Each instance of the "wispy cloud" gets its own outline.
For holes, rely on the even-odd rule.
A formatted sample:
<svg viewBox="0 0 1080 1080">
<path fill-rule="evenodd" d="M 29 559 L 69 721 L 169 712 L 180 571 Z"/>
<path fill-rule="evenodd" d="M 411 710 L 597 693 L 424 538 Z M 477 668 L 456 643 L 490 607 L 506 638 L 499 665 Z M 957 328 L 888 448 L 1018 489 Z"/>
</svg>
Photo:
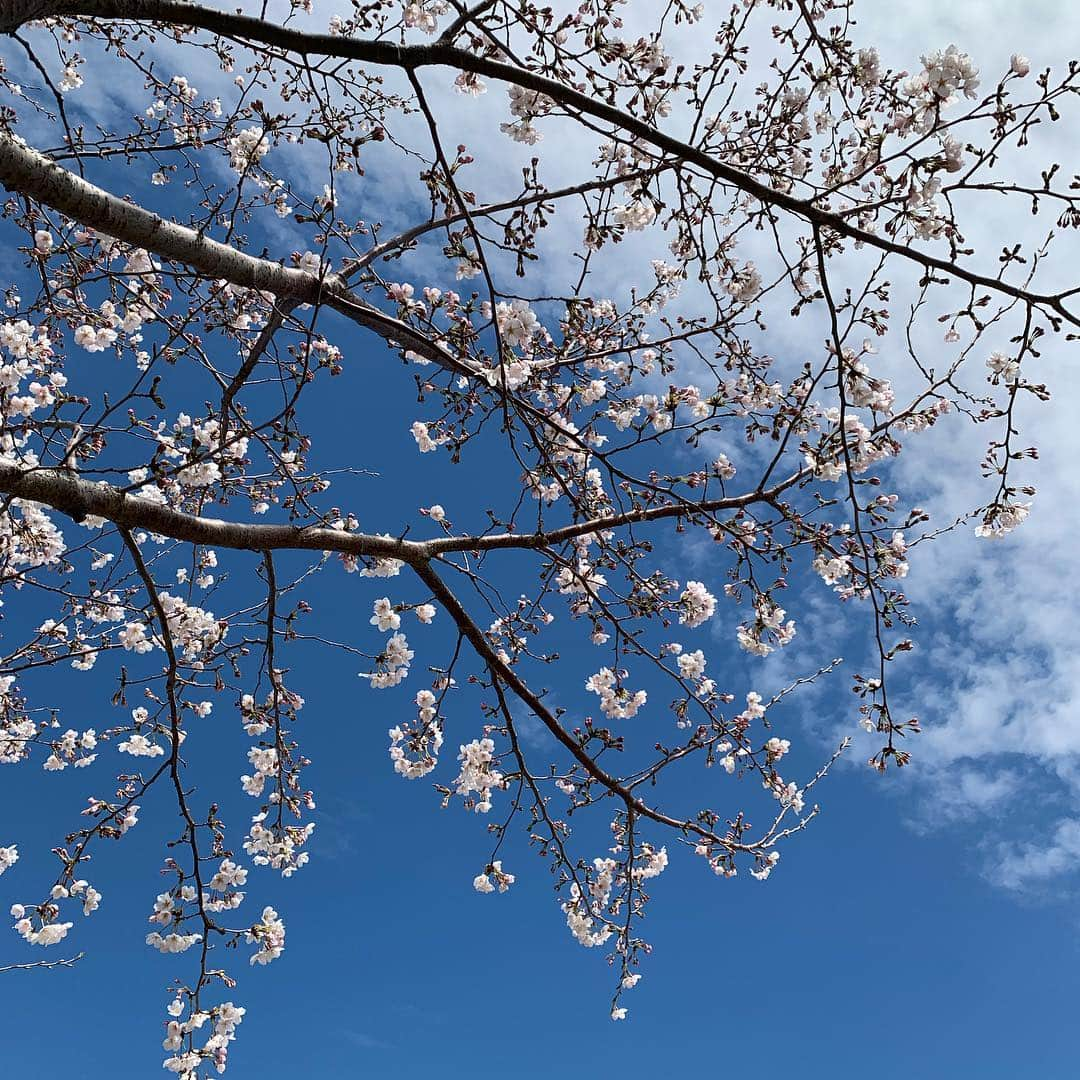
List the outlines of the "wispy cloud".
<svg viewBox="0 0 1080 1080">
<path fill-rule="evenodd" d="M 1019 890 L 1041 885 L 1080 868 L 1080 819 L 1061 820 L 1045 841 L 1001 846 L 998 850 L 996 863 L 990 874 L 991 879 L 1008 889 Z"/>
<path fill-rule="evenodd" d="M 346 1030 L 342 1033 L 344 1038 L 358 1048 L 366 1050 L 387 1050 L 395 1048 L 393 1044 L 365 1032 L 350 1030 Z"/>
<path fill-rule="evenodd" d="M 1031 377 L 1046 382 L 1054 395 L 1050 405 L 1025 401 L 1018 418 L 1021 445 L 1037 444 L 1041 460 L 1023 464 L 1023 480 L 1039 488 L 1028 522 L 1004 543 L 980 542 L 965 528 L 916 553 L 906 588 L 926 626 L 917 631 L 919 677 L 908 686 L 907 705 L 925 719 L 925 731 L 915 746 L 914 785 L 920 796 L 909 817 L 915 828 L 958 826 L 993 832 L 994 844 L 982 843 L 987 878 L 1015 892 L 1045 885 L 1080 866 L 1080 821 L 1063 815 L 1080 791 L 1080 621 L 1075 617 L 1080 574 L 1080 477 L 1075 464 L 1080 458 L 1080 384 L 1073 350 L 1051 339 Z M 898 66 L 924 50 L 956 41 L 990 73 L 1006 62 L 1012 50 L 1028 53 L 1036 66 L 1060 55 L 1053 6 L 1039 2 L 1023 8 L 995 1 L 982 4 L 983 21 L 959 25 L 946 8 L 919 1 L 898 21 L 885 9 L 866 4 L 860 11 L 859 36 L 880 46 L 889 65 Z M 898 477 L 904 486 L 921 492 L 939 525 L 990 498 L 978 467 L 991 433 L 987 427 L 954 422 L 916 440 L 900 459 Z M 995 209 L 973 224 L 967 240 L 986 255 L 1028 224 L 1016 207 L 1005 218 Z M 1064 131 L 1040 130 L 1039 150 L 1025 164 L 1070 158 Z M 1075 278 L 1075 258 L 1064 272 Z"/>
</svg>

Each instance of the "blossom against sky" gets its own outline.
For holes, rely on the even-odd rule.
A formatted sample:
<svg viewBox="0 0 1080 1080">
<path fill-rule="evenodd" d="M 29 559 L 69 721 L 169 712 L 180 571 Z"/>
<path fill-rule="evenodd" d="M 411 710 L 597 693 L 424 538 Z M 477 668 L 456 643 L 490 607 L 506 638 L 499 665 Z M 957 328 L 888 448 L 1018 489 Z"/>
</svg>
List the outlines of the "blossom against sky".
<svg viewBox="0 0 1080 1080">
<path fill-rule="evenodd" d="M 689 860 L 672 860 L 654 882 L 647 935 L 655 947 L 627 1024 L 613 1026 L 605 1013 L 612 973 L 574 945 L 555 909 L 544 865 L 520 844 L 510 844 L 492 873 L 476 874 L 490 853 L 483 829 L 463 830 L 460 812 L 434 813 L 429 791 L 404 783 L 386 733 L 432 706 L 405 679 L 412 656 L 397 613 L 367 589 L 358 602 L 338 574 L 315 575 L 306 594 L 325 638 L 349 638 L 359 625 L 399 639 L 378 678 L 386 694 L 358 685 L 354 666 L 297 645 L 296 666 L 308 662 L 303 716 L 312 783 L 320 795 L 308 865 L 290 881 L 264 884 L 266 937 L 248 944 L 268 959 L 242 970 L 243 1046 L 233 1067 L 241 1075 L 381 1073 L 466 1075 L 482 1067 L 525 1078 L 568 1066 L 620 1068 L 629 1075 L 716 1070 L 818 1076 L 1068 1076 L 1077 937 L 1068 876 L 1080 858 L 1072 806 L 1080 731 L 1071 707 L 1077 679 L 1062 585 L 1075 526 L 1073 386 L 1048 352 L 1043 362 L 1056 399 L 1033 419 L 1043 457 L 1037 477 L 1041 497 L 1024 529 L 988 555 L 968 532 L 946 537 L 927 568 L 912 565 L 911 592 L 919 599 L 924 651 L 907 670 L 905 694 L 926 719 L 911 775 L 880 780 L 861 764 L 836 770 L 818 794 L 824 811 L 765 881 L 717 879 Z M 146 956 L 148 874 L 170 829 L 147 814 L 120 848 L 102 853 L 94 882 L 105 891 L 85 957 L 74 971 L 24 973 L 0 985 L 6 1005 L 0 1025 L 10 1064 L 20 1075 L 143 1076 L 146 1059 L 131 1037 L 160 1024 L 169 957 Z M 492 459 L 485 482 L 467 484 L 436 452 L 431 430 L 398 422 L 416 414 L 413 386 L 406 381 L 347 396 L 335 386 L 314 390 L 324 460 L 347 459 L 358 434 L 384 448 L 396 471 L 350 481 L 390 528 L 424 516 L 430 523 L 484 512 L 490 487 L 517 480 L 512 464 Z M 957 39 L 980 63 L 1000 67 L 1020 39 L 1026 53 L 1053 52 L 1053 33 L 1045 20 L 1031 42 L 1029 15 L 981 6 L 955 34 L 930 14 L 898 24 L 867 4 L 862 31 L 896 65 Z M 775 755 L 819 755 L 853 714 L 846 673 L 823 680 L 778 718 Z M 940 517 L 975 482 L 979 440 L 934 434 L 912 468 Z M 0 820 L 17 823 L 21 859 L 4 874 L 4 888 L 32 870 L 30 854 L 55 844 L 55 827 L 33 807 L 38 788 L 13 771 L 0 792 Z M 593 663 L 588 691 L 604 714 L 630 721 L 658 690 L 648 679 L 622 697 Z M 208 776 L 233 785 L 248 742 L 237 731 L 191 750 Z M 491 795 L 490 748 L 466 735 L 458 784 L 482 806 Z M 59 690 L 57 703 L 79 731 L 105 725 L 87 683 Z M 708 554 L 686 555 L 688 628 L 711 603 Z M 830 660 L 814 651 L 813 621 L 830 616 L 815 608 L 784 654 L 793 669 Z M 509 303 L 495 313 L 509 341 L 529 341 L 543 316 Z M 70 1039 L 51 1039 L 46 1057 L 24 1037 L 31 1024 L 48 1031 L 52 1018 L 81 1018 Z M 553 699 L 581 694 L 580 657 L 568 651 L 565 672 L 551 677 Z M 55 776 L 55 803 L 74 813 L 85 796 L 77 771 Z M 677 665 L 695 680 L 711 673 L 690 637 Z M 445 620 L 416 609 L 403 630 L 446 635 Z M 255 755 L 244 787 L 260 788 L 274 762 Z M 153 759 L 155 745 L 134 735 L 124 753 Z M 854 628 L 836 650 L 857 658 L 862 645 Z M 236 158 L 261 153 L 254 136 L 229 150 Z M 774 607 L 759 614 L 768 629 L 787 631 Z M 624 225 L 647 227 L 640 208 L 627 208 Z M 281 953 L 277 912 L 288 917 L 288 947 Z M 136 653 L 146 633 L 133 623 L 126 642 Z M 701 632 L 731 639 L 731 619 Z M 769 637 L 751 622 L 746 644 Z M 569 920 L 579 942 L 592 931 Z"/>
</svg>

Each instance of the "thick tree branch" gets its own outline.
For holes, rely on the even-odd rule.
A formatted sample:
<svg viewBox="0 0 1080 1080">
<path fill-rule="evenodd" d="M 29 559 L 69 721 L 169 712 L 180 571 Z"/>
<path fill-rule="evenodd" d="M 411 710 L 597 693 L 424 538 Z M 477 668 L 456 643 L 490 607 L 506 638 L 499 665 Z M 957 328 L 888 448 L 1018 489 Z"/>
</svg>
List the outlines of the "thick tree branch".
<svg viewBox="0 0 1080 1080">
<path fill-rule="evenodd" d="M 645 508 L 579 522 L 545 532 L 455 536 L 420 542 L 328 528 L 232 522 L 189 514 L 122 491 L 106 483 L 94 483 L 66 470 L 45 468 L 27 469 L 12 464 L 0 464 L 0 493 L 46 505 L 79 521 L 90 515 L 103 518 L 123 529 L 143 529 L 178 541 L 230 549 L 256 551 L 285 550 L 329 551 L 350 555 L 397 559 L 415 565 L 442 554 L 503 549 L 546 549 L 580 536 L 629 525 L 743 508 L 758 502 L 774 502 L 779 494 L 802 479 L 807 470 L 799 471 L 770 489 L 725 498 Z"/>
<path fill-rule="evenodd" d="M 341 277 L 332 273 L 321 277 L 243 252 L 162 217 L 102 189 L 58 165 L 16 137 L 0 132 L 0 182 L 9 190 L 36 199 L 84 225 L 170 261 L 181 263 L 208 277 L 224 279 L 234 285 L 274 294 L 279 300 L 328 306 L 401 348 L 411 350 L 457 374 L 473 375 L 471 368 L 409 325 L 383 312 L 350 291 Z"/>
<path fill-rule="evenodd" d="M 46 469 L 27 470 L 10 464 L 0 464 L 0 492 L 46 505 L 79 520 L 88 515 L 101 517 L 124 529 L 140 528 L 180 541 L 232 549 L 258 551 L 277 549 L 327 551 L 409 561 L 425 558 L 423 545 L 407 541 L 320 527 L 306 528 L 284 525 L 237 523 L 187 514 L 137 496 L 126 494 L 108 484 L 97 484 L 62 470 Z"/>
<path fill-rule="evenodd" d="M 202 29 L 249 44 L 257 44 L 304 56 L 322 55 L 411 71 L 428 66 L 449 66 L 544 94 L 560 104 L 613 125 L 759 200 L 764 205 L 780 208 L 824 228 L 921 265 L 925 272 L 935 272 L 1048 309 L 1070 324 L 1080 327 L 1080 317 L 1064 307 L 1064 294 L 1042 294 L 967 269 L 955 263 L 860 228 L 841 215 L 822 208 L 814 198 L 805 199 L 776 190 L 696 146 L 665 133 L 650 124 L 589 93 L 535 72 L 439 41 L 408 46 L 300 31 L 248 16 L 224 12 L 176 0 L 57 0 L 47 5 L 40 0 L 23 0 L 0 5 L 0 32 L 11 33 L 29 19 L 42 16 L 146 21 Z"/>
<path fill-rule="evenodd" d="M 661 812 L 646 804 L 617 779 L 606 772 L 566 729 L 538 696 L 523 682 L 514 669 L 504 662 L 454 594 L 428 562 L 413 567 L 416 573 L 445 608 L 478 655 L 497 676 L 533 713 L 557 740 L 578 762 L 589 776 L 625 804 L 626 809 L 657 823 L 732 849 L 741 847 L 690 820 L 679 820 Z"/>
</svg>

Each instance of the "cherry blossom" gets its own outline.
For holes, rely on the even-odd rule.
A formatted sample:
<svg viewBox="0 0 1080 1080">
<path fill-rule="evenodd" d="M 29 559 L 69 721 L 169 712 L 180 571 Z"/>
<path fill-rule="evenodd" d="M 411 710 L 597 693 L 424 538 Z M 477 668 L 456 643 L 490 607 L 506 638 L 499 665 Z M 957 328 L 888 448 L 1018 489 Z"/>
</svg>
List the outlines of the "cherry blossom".
<svg viewBox="0 0 1080 1080">
<path fill-rule="evenodd" d="M 170 986 L 161 1034 L 165 1070 L 190 1080 L 225 1071 L 246 1013 L 234 975 L 236 950 L 258 969 L 283 955 L 289 901 L 270 880 L 295 876 L 339 826 L 320 810 L 303 699 L 313 681 L 340 687 L 349 707 L 315 721 L 344 761 L 396 775 L 488 844 L 461 879 L 485 896 L 525 887 L 532 851 L 553 871 L 552 917 L 612 967 L 611 1019 L 624 1020 L 651 948 L 640 927 L 679 859 L 720 889 L 769 878 L 818 813 L 815 789 L 850 742 L 879 773 L 918 754 L 919 719 L 903 712 L 892 675 L 918 643 L 916 607 L 903 591 L 943 532 L 965 529 L 1002 544 L 1039 509 L 1032 480 L 1039 449 L 1019 440 L 1051 390 L 1035 378 L 1048 343 L 1078 337 L 1075 290 L 1048 291 L 1066 238 L 1080 225 L 1080 198 L 1039 142 L 1049 119 L 1069 122 L 1074 76 L 1015 54 L 1001 72 L 947 42 L 902 65 L 861 39 L 853 3 L 743 3 L 729 12 L 688 5 L 630 16 L 613 0 L 565 14 L 518 5 L 405 0 L 332 13 L 302 1 L 283 23 L 191 2 L 121 19 L 112 5 L 20 1 L 5 11 L 0 156 L 10 254 L 0 331 L 0 583 L 6 646 L 0 661 L 0 763 L 50 787 L 39 810 L 58 837 L 41 852 L 0 846 L 16 947 L 101 943 L 93 916 L 115 898 L 101 849 L 129 841 L 141 814 L 171 815 L 138 932 Z M 918 500 L 924 475 L 939 468 L 929 428 L 986 431 L 980 491 L 956 523 L 934 521 Z M 840 660 L 785 673 L 832 640 L 868 644 L 850 694 L 834 692 Z M 819 684 L 837 751 L 800 732 L 788 695 Z M 65 820 L 52 792 L 84 781 L 77 820 Z M 1007 236 L 985 251 L 975 224 L 993 214 Z M 345 627 L 325 626 L 328 593 Z M 83 685 L 110 690 L 76 708 Z"/>
</svg>

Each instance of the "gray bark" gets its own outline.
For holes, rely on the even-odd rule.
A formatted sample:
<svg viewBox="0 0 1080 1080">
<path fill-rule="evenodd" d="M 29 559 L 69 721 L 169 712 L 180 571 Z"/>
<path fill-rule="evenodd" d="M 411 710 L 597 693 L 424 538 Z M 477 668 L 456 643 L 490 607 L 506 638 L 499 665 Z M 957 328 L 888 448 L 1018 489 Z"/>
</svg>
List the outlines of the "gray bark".
<svg viewBox="0 0 1080 1080">
<path fill-rule="evenodd" d="M 318 527 L 306 528 L 284 525 L 237 523 L 187 514 L 146 499 L 124 493 L 111 486 L 81 479 L 69 471 L 45 468 L 29 470 L 11 464 L 0 464 L 0 492 L 49 506 L 79 521 L 90 515 L 102 517 L 123 528 L 139 528 L 185 542 L 242 550 L 309 550 L 398 559 L 407 562 L 416 562 L 428 556 L 425 545 L 409 541 Z"/>
<path fill-rule="evenodd" d="M 95 230 L 173 262 L 180 263 L 209 278 L 224 279 L 234 285 L 271 293 L 283 300 L 327 306 L 402 348 L 411 350 L 455 373 L 472 374 L 470 367 L 397 318 L 387 315 L 351 291 L 339 275 L 318 276 L 240 251 L 158 215 L 102 189 L 60 166 L 15 136 L 0 132 L 0 183 L 9 190 L 30 197 Z"/>
</svg>

